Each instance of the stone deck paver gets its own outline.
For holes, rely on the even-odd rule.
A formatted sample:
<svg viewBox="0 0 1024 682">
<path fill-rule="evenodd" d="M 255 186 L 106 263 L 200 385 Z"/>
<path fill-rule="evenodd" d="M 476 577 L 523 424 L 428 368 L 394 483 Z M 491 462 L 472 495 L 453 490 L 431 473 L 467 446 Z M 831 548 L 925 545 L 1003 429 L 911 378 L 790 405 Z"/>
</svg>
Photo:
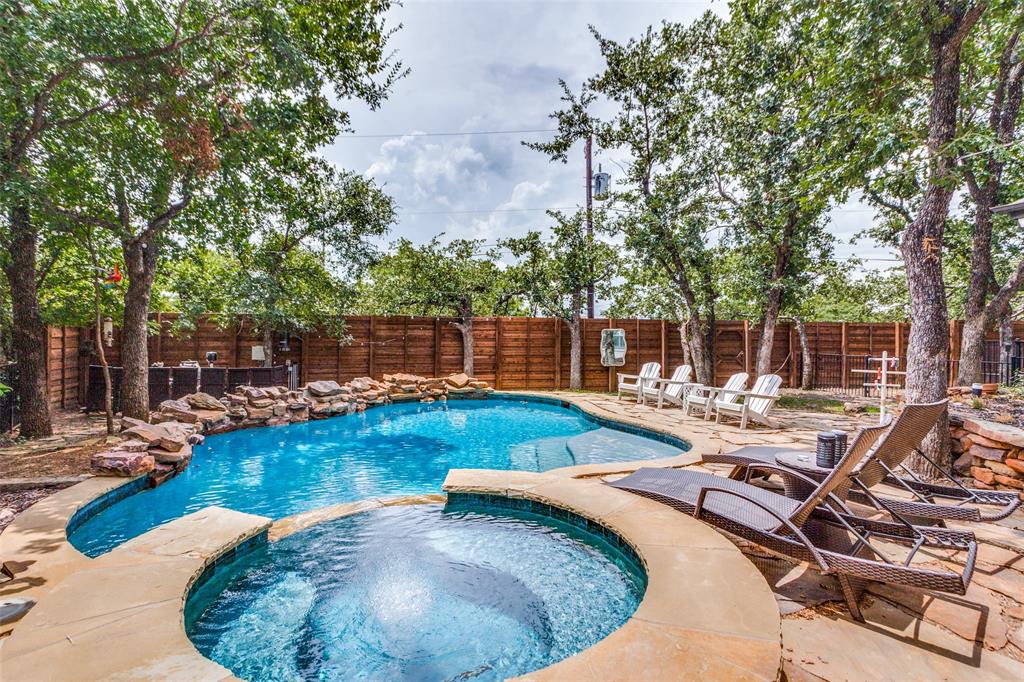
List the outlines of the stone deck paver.
<svg viewBox="0 0 1024 682">
<path fill-rule="evenodd" d="M 0 677 L 6 680 L 189 680 L 213 682 L 234 679 L 229 671 L 198 653 L 182 628 L 185 599 L 189 586 L 219 554 L 268 529 L 271 520 L 213 506 L 169 522 L 129 541 L 100 557 L 82 563 L 56 586 L 18 624 L 13 634 L 0 646 Z"/>
<path fill-rule="evenodd" d="M 1003 522 L 967 526 L 979 536 L 978 566 L 971 592 L 963 598 L 915 592 L 875 590 L 865 603 L 868 623 L 856 623 L 846 614 L 830 578 L 804 567 L 765 569 L 769 562 L 754 548 L 736 542 L 772 584 L 785 615 L 782 620 L 783 656 L 788 679 L 1024 679 L 1021 665 L 1024 655 L 1024 514 L 1018 513 Z M 776 410 L 783 429 L 752 428 L 746 431 L 697 418 L 684 418 L 678 408 L 660 411 L 609 395 L 561 392 L 540 394 L 574 403 L 589 413 L 681 437 L 694 445 L 678 457 L 641 462 L 571 467 L 540 475 L 521 472 L 472 472 L 477 484 L 511 495 L 536 495 L 550 500 L 572 498 L 583 515 L 594 514 L 616 528 L 634 518 L 636 500 L 653 503 L 617 490 L 618 497 L 605 497 L 599 477 L 629 472 L 639 466 L 699 466 L 701 453 L 727 451 L 758 443 L 812 448 L 818 430 L 840 428 L 852 432 L 875 418 Z M 699 620 L 674 633 L 661 605 L 651 605 L 638 618 L 603 641 L 599 666 L 577 656 L 558 664 L 559 678 L 611 679 L 605 671 L 627 661 L 618 655 L 648 657 L 648 679 L 732 679 L 756 677 L 772 653 L 750 654 L 744 641 L 731 642 L 720 632 L 702 640 Z M 87 559 L 67 543 L 64 526 L 78 508 L 126 480 L 96 478 L 64 490 L 22 512 L 0 537 L 0 559 L 13 563 L 19 578 L 0 587 L 0 595 L 44 596 L 39 606 L 45 606 L 67 580 L 83 580 L 100 560 Z M 661 527 L 679 524 L 681 514 L 656 504 L 645 509 L 642 524 L 634 522 L 630 537 L 660 562 L 687 566 L 687 575 L 665 593 L 668 600 L 692 597 L 687 584 L 722 571 L 720 566 L 673 554 Z M 278 521 L 270 535 L 283 536 L 317 522 L 390 502 L 373 500 L 332 507 Z M 134 637 L 133 620 L 110 613 L 103 622 L 115 627 L 110 640 L 78 653 L 82 662 L 121 644 L 121 637 Z M 152 628 L 156 636 L 181 642 L 184 637 L 179 611 L 140 602 L 138 613 L 162 608 L 168 624 Z M 689 519 L 700 532 L 689 533 L 675 544 L 721 551 L 724 537 Z M 702 582 L 699 589 L 716 597 L 709 606 L 679 603 L 697 619 L 714 612 L 716 599 L 737 600 L 737 590 L 715 590 Z M 182 669 L 198 673 L 196 679 L 221 679 L 225 670 L 209 662 L 192 669 L 194 649 Z M 16 679 L 4 665 L 13 639 L 0 639 L 0 679 Z M 165 679 L 170 668 L 133 669 L 136 678 Z M 16 631 L 46 613 L 37 609 L 15 627 Z M 202 550 L 192 557 L 162 557 L 167 561 L 201 561 Z M 138 548 L 147 563 L 160 560 L 153 551 Z M 182 540 L 175 551 L 188 553 L 192 540 Z M 550 669 L 527 677 L 550 678 Z M 745 651 L 744 663 L 735 658 L 735 651 Z M 184 594 L 181 590 L 173 607 L 178 610 Z M 935 556 L 936 561 L 956 561 L 955 557 Z M 161 579 L 153 586 L 170 589 Z M 89 679 L 80 674 L 67 679 Z M 153 570 L 144 573 L 152 582 Z M 727 541 L 729 553 L 737 550 Z"/>
<path fill-rule="evenodd" d="M 41 500 L 19 514 L 11 525 L 0 534 L 0 559 L 14 569 L 15 579 L 0 585 L 0 598 L 18 596 L 38 599 L 89 560 L 67 541 L 66 526 L 77 511 L 91 501 L 127 483 L 128 479 L 96 477 L 88 479 Z"/>
<path fill-rule="evenodd" d="M 534 681 L 645 680 L 776 680 L 781 667 L 780 620 L 773 596 L 763 577 L 732 543 L 706 525 L 645 498 L 614 489 L 594 479 L 570 479 L 558 474 L 480 470 L 451 470 L 445 482 L 444 491 L 495 494 L 526 498 L 559 507 L 609 527 L 631 544 L 646 566 L 648 586 L 637 612 L 622 627 L 592 647 L 547 668 L 524 675 L 518 679 Z"/>
</svg>

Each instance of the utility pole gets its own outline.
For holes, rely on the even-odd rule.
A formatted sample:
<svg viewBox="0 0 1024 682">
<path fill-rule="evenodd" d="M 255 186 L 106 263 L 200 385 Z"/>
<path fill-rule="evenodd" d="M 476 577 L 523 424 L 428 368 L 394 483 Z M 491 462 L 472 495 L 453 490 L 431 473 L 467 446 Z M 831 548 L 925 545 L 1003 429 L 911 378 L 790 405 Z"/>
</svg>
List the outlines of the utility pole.
<svg viewBox="0 0 1024 682">
<path fill-rule="evenodd" d="M 593 234 L 592 195 L 593 191 L 592 152 L 592 135 L 588 134 L 585 142 L 586 172 L 586 210 L 587 232 L 588 238 L 592 238 Z M 593 273 L 591 273 L 591 280 L 587 287 L 587 318 L 595 318 L 595 294 L 593 282 Z"/>
</svg>

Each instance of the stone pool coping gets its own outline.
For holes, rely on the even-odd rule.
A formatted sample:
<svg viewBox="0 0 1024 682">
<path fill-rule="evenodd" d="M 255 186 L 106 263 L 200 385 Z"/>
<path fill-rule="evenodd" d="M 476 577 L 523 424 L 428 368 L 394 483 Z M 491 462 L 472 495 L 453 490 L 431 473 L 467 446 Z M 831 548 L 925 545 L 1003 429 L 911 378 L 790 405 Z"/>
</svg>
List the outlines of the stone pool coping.
<svg viewBox="0 0 1024 682">
<path fill-rule="evenodd" d="M 208 507 L 153 529 L 94 559 L 84 559 L 23 618 L 0 649 L 0 666 L 5 680 L 133 680 L 178 679 L 217 681 L 235 679 L 230 671 L 199 654 L 184 631 L 184 605 L 191 586 L 213 566 L 232 559 L 238 547 L 265 540 L 271 519 L 216 507 Z"/>
<path fill-rule="evenodd" d="M 464 493 L 523 498 L 562 509 L 595 522 L 619 535 L 633 548 L 646 569 L 648 586 L 638 609 L 624 625 L 588 649 L 544 669 L 521 676 L 518 680 L 533 681 L 640 679 L 694 679 L 777 680 L 782 665 L 781 620 L 774 596 L 763 576 L 732 542 L 705 524 L 648 499 L 617 490 L 595 480 L 566 479 L 558 474 L 485 470 L 451 470 L 442 488 L 449 494 Z"/>
<path fill-rule="evenodd" d="M 271 528 L 269 519 L 211 507 L 164 524 L 95 559 L 83 555 L 68 540 L 69 528 L 124 496 L 136 492 L 144 478 L 93 477 L 66 488 L 23 511 L 0 535 L 0 557 L 14 568 L 16 579 L 0 586 L 0 597 L 27 596 L 40 602 L 25 618 L 0 633 L 13 631 L 0 648 L 0 673 L 12 679 L 60 679 L 49 671 L 51 655 L 69 655 L 69 666 L 77 659 L 100 660 L 110 656 L 89 656 L 75 642 L 75 635 L 58 642 L 45 640 L 59 627 L 75 630 L 67 615 L 91 608 L 97 613 L 84 621 L 90 623 L 86 641 L 94 641 L 93 633 L 104 633 L 112 641 L 133 635 L 132 626 L 119 627 L 119 623 L 133 624 L 134 611 L 151 610 L 167 622 L 153 629 L 167 645 L 158 644 L 152 653 L 177 648 L 175 660 L 160 658 L 162 668 L 144 669 L 126 665 L 133 659 L 152 659 L 133 646 L 119 648 L 119 655 L 111 657 L 111 666 L 122 660 L 125 677 L 140 679 L 162 678 L 179 670 L 197 674 L 197 679 L 223 679 L 231 674 L 199 654 L 184 635 L 182 609 L 190 585 L 203 573 L 203 567 L 246 539 L 240 535 L 232 540 L 215 530 L 219 522 L 200 523 L 208 514 L 223 518 L 229 528 L 234 515 L 247 518 L 273 539 L 284 537 L 311 524 L 382 506 L 438 502 L 441 496 L 418 496 L 416 501 L 386 498 L 337 505 L 278 520 Z M 555 404 L 581 414 L 598 425 L 653 437 L 672 443 L 681 443 L 680 436 L 649 428 L 625 416 L 598 414 L 585 403 L 541 393 L 504 391 L 490 395 L 487 399 L 524 400 Z M 626 494 L 585 478 L 633 470 L 640 466 L 687 466 L 700 460 L 690 449 L 673 458 L 569 467 L 533 476 L 569 483 L 571 478 L 581 478 L 580 484 L 590 491 L 621 496 Z M 177 594 L 157 604 L 133 601 L 124 613 L 104 610 L 96 595 L 102 593 L 109 602 L 116 604 L 123 589 L 118 578 L 96 593 L 96 585 L 84 590 L 83 586 L 107 576 L 132 573 L 121 561 L 131 566 L 157 562 L 144 572 L 153 582 L 136 581 L 143 596 L 151 586 Z M 622 630 L 605 640 L 642 639 L 649 642 L 651 663 L 665 663 L 667 659 L 701 658 L 692 640 L 685 653 L 668 654 L 662 649 L 679 639 L 680 634 L 667 630 L 654 634 L 655 626 L 636 614 Z M 174 561 L 165 556 L 148 539 L 155 538 L 174 539 L 178 547 L 196 545 Z M 730 665 L 727 653 L 715 658 L 716 670 L 742 677 L 765 677 L 760 673 L 752 676 L 746 667 Z M 745 561 L 730 543 L 708 529 L 716 544 L 713 549 L 732 551 L 740 561 Z M 76 679 L 88 678 L 90 667 L 76 665 L 66 669 Z M 178 580 L 162 580 L 164 567 L 175 573 Z M 672 541 L 681 543 L 698 531 L 689 530 Z M 175 603 L 172 629 L 167 603 Z M 46 651 L 46 666 L 41 669 L 38 654 Z M 683 525 L 702 526 L 699 522 L 683 519 Z M 691 563 L 690 567 L 705 573 L 707 568 Z M 491 472 L 515 476 L 525 472 Z M 687 563 L 685 557 L 665 558 Z M 705 637 L 717 638 L 715 632 L 705 632 Z M 717 645 L 710 640 L 698 648 Z M 769 596 L 767 586 L 757 586 Z M 777 634 L 774 640 L 776 650 L 780 643 Z M 773 664 L 777 672 L 778 650 Z M 770 602 L 777 622 L 778 612 Z M 587 676 L 582 669 L 572 673 Z M 683 578 L 691 584 L 693 576 Z M 50 611 L 58 615 L 51 621 Z M 12 676 L 14 670 L 25 675 Z M 677 521 L 682 515 L 672 512 Z M 187 574 L 184 586 L 179 582 Z"/>
<path fill-rule="evenodd" d="M 781 664 L 781 619 L 767 582 L 731 542 L 704 524 L 653 502 L 590 480 L 572 480 L 560 475 L 484 470 L 452 470 L 443 485 L 445 492 L 529 499 L 593 521 L 622 537 L 645 567 L 648 587 L 636 612 L 623 626 L 585 651 L 546 668 L 521 676 L 521 680 L 689 679 L 777 680 Z M 415 495 L 391 498 L 377 498 L 323 508 L 277 521 L 218 507 L 208 507 L 155 528 L 92 560 L 81 555 L 70 570 L 23 620 L 0 648 L 0 669 L 6 679 L 179 679 L 219 681 L 235 679 L 231 672 L 200 654 L 184 632 L 184 607 L 192 588 L 255 542 L 278 539 L 318 523 L 348 515 L 401 504 L 438 504 L 445 495 Z M 76 501 L 66 500 L 57 512 L 69 518 L 88 501 L 83 492 Z M 101 495 L 103 480 L 91 486 Z"/>
</svg>

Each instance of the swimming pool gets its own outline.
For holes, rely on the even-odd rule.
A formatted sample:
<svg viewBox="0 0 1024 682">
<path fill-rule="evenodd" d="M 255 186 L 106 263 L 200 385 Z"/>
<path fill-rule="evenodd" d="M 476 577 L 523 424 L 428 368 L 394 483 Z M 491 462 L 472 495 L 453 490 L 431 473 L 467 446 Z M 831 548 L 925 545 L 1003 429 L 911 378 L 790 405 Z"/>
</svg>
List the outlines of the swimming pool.
<svg viewBox="0 0 1024 682">
<path fill-rule="evenodd" d="M 524 512 L 475 508 L 447 510 L 438 505 L 422 505 L 365 512 L 319 525 L 265 546 L 243 557 L 195 591 L 188 603 L 185 628 L 198 650 L 242 678 L 252 680 L 398 679 L 419 680 L 498 680 L 544 667 L 589 647 L 622 625 L 636 609 L 645 589 L 645 576 L 637 561 L 606 540 L 570 524 Z"/>
<path fill-rule="evenodd" d="M 379 496 L 438 492 L 449 468 L 511 469 L 537 471 L 578 464 L 671 457 L 681 451 L 672 444 L 606 429 L 581 413 L 555 404 L 491 399 L 390 405 L 347 416 L 288 425 L 238 431 L 211 437 L 195 449 L 191 465 L 178 476 L 156 489 L 139 492 L 73 524 L 70 540 L 81 552 L 94 557 L 160 524 L 211 505 L 278 518 L 334 504 Z M 594 438 L 609 430 L 607 437 Z"/>
</svg>

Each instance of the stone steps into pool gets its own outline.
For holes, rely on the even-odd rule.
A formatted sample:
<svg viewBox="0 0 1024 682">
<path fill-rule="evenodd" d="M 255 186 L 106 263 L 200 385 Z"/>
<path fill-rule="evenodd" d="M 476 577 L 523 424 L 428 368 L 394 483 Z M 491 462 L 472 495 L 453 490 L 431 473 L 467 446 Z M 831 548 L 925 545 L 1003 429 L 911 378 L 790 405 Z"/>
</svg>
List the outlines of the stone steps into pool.
<svg viewBox="0 0 1024 682">
<path fill-rule="evenodd" d="M 641 436 L 607 428 L 599 428 L 567 439 L 566 445 L 576 464 L 588 464 L 664 458 L 679 455 L 682 451 L 672 445 Z"/>
</svg>

